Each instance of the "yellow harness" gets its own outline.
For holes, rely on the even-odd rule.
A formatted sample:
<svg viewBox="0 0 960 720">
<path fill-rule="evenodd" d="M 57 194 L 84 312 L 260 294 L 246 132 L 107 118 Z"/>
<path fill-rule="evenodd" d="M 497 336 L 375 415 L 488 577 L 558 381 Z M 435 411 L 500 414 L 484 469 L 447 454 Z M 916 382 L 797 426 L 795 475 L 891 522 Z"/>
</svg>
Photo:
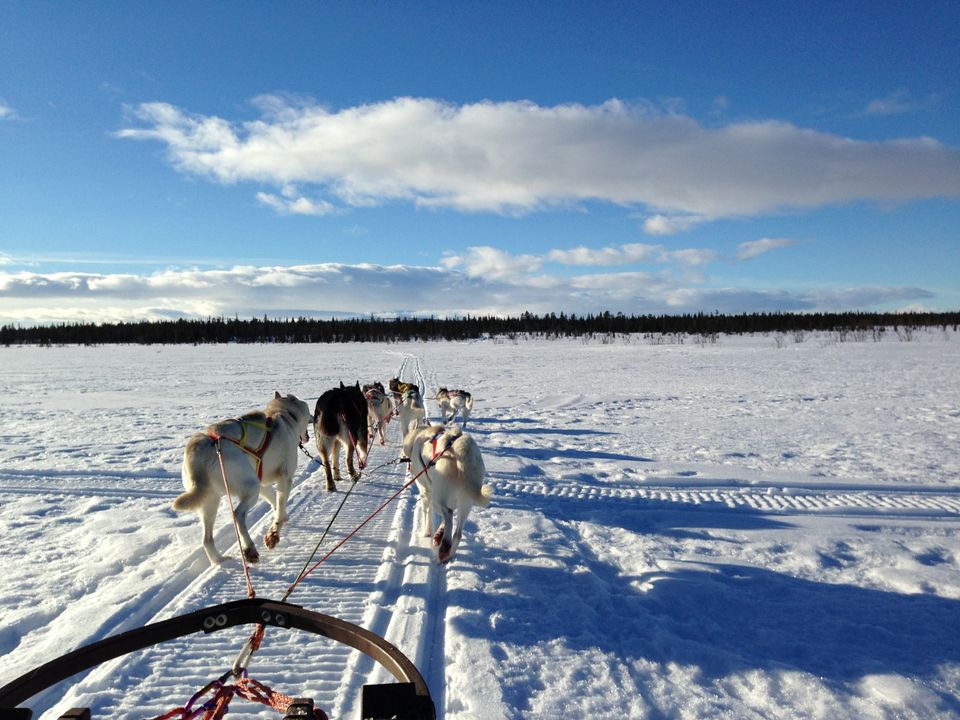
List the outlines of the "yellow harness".
<svg viewBox="0 0 960 720">
<path fill-rule="evenodd" d="M 237 439 L 222 435 L 208 428 L 207 436 L 216 441 L 225 440 L 229 441 L 254 458 L 258 480 L 262 482 L 262 473 L 263 457 L 269 446 L 272 436 L 272 422 L 270 418 L 266 418 L 265 422 L 261 422 L 245 417 L 234 420 L 241 426 L 241 437 Z M 264 431 L 258 447 L 247 446 L 249 426 Z"/>
</svg>

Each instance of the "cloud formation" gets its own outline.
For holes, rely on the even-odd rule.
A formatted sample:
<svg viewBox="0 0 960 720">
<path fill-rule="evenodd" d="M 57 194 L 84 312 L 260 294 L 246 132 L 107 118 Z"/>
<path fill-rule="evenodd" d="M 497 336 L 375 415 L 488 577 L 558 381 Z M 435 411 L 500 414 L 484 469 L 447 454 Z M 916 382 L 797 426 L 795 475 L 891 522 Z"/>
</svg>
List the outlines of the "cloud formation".
<svg viewBox="0 0 960 720">
<path fill-rule="evenodd" d="M 0 120 L 11 119 L 15 116 L 14 110 L 0 99 Z"/>
<path fill-rule="evenodd" d="M 884 97 L 872 100 L 865 109 L 865 115 L 897 115 L 915 112 L 930 107 L 936 103 L 936 96 L 932 95 L 922 100 L 915 99 L 908 90 L 901 88 Z"/>
<path fill-rule="evenodd" d="M 778 248 L 787 247 L 794 244 L 794 241 L 787 239 L 762 238 L 758 240 L 745 242 L 738 245 L 736 256 L 738 260 L 747 260 L 752 259 Z"/>
<path fill-rule="evenodd" d="M 111 322 L 218 316 L 263 317 L 324 317 L 371 314 L 472 315 L 564 312 L 582 314 L 608 311 L 629 313 L 740 312 L 791 310 L 842 310 L 922 302 L 934 296 L 921 288 L 875 287 L 812 291 L 756 290 L 705 287 L 705 277 L 675 272 L 670 268 L 561 276 L 543 273 L 540 258 L 514 255 L 490 248 L 472 248 L 461 256 L 446 258 L 440 266 L 318 264 L 294 266 L 238 266 L 227 269 L 169 269 L 149 274 L 133 274 L 0 272 L 0 324 L 17 323 L 27 325 L 62 322 Z"/>
<path fill-rule="evenodd" d="M 145 103 L 130 109 L 136 126 L 119 130 L 118 137 L 164 142 L 170 162 L 181 172 L 225 183 L 249 182 L 282 190 L 280 195 L 261 190 L 260 201 L 281 212 L 328 211 L 326 204 L 357 207 L 399 201 L 466 212 L 522 213 L 593 201 L 643 208 L 655 214 L 644 223 L 648 233 L 669 234 L 692 224 L 725 217 L 750 216 L 864 200 L 903 201 L 934 197 L 960 198 L 960 152 L 926 137 L 876 142 L 860 141 L 775 121 L 739 122 L 712 129 L 683 114 L 658 112 L 645 105 L 612 100 L 596 106 L 572 104 L 543 107 L 530 102 L 485 102 L 457 105 L 430 99 L 406 97 L 333 111 L 315 104 L 264 96 L 257 101 L 261 118 L 243 122 L 192 113 L 164 102 Z M 283 188 L 308 185 L 317 199 L 300 203 L 283 195 Z"/>
<path fill-rule="evenodd" d="M 303 215 L 320 216 L 334 214 L 339 210 L 329 202 L 324 200 L 312 200 L 302 195 L 292 186 L 282 188 L 281 196 L 264 192 L 257 192 L 256 198 L 260 204 L 270 207 L 282 215 Z"/>
</svg>

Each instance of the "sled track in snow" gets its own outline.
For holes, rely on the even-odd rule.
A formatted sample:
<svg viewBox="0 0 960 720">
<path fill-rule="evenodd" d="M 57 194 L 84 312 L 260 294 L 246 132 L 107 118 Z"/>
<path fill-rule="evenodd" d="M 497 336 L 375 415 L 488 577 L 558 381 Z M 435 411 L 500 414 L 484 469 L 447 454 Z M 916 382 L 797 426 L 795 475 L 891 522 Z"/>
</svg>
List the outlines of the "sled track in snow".
<svg viewBox="0 0 960 720">
<path fill-rule="evenodd" d="M 960 514 L 960 495 L 930 491 L 891 490 L 887 491 L 840 491 L 834 490 L 812 491 L 798 489 L 787 492 L 734 488 L 715 488 L 705 489 L 660 487 L 578 487 L 568 484 L 557 484 L 546 481 L 520 481 L 493 476 L 497 496 L 549 501 L 553 499 L 583 500 L 593 502 L 606 500 L 619 505 L 626 503 L 639 507 L 674 508 L 678 505 L 700 507 L 704 509 L 735 510 L 791 514 L 827 513 L 861 515 L 914 515 L 924 517 L 954 517 Z"/>
<path fill-rule="evenodd" d="M 402 596 L 402 583 L 411 572 L 427 574 L 428 547 L 413 547 L 421 555 L 410 563 L 414 490 L 409 491 L 378 515 L 294 590 L 288 602 L 366 627 L 389 638 L 391 607 Z M 197 635 L 148 649 L 96 668 L 70 692 L 62 706 L 92 706 L 95 717 L 152 718 L 186 702 L 194 693 L 230 667 L 253 628 L 246 626 L 208 635 Z M 304 633 L 268 628 L 263 644 L 249 664 L 250 675 L 282 693 L 311 697 L 334 717 L 353 717 L 363 683 L 390 681 L 384 671 L 360 653 L 326 639 Z M 290 523 L 284 527 L 280 546 L 271 552 L 263 548 L 261 539 L 273 516 L 266 511 L 251 531 L 261 550 L 261 562 L 250 569 L 257 597 L 279 600 L 297 576 L 351 482 L 341 481 L 335 494 L 324 491 L 323 470 L 317 462 L 310 462 L 289 503 Z M 170 581 L 184 590 L 152 619 L 159 619 L 247 596 L 236 548 L 219 534 L 220 548 L 227 548 L 228 559 L 219 567 L 207 569 L 190 582 L 188 569 Z M 394 467 L 358 482 L 313 562 L 320 558 L 403 484 L 403 471 Z M 275 711 L 237 699 L 231 706 L 231 717 L 275 717 Z M 384 461 L 396 448 L 375 446 L 371 451 L 372 462 Z M 280 677 L 299 677 L 299 686 L 290 688 Z M 110 688 L 132 686 L 137 690 L 119 695 Z M 400 646 L 412 658 L 418 649 Z M 217 529 L 225 530 L 223 513 Z"/>
<path fill-rule="evenodd" d="M 410 488 L 316 569 L 289 595 L 288 602 L 359 625 L 386 638 L 413 660 L 431 688 L 439 712 L 443 706 L 445 605 L 442 590 L 444 579 L 427 542 L 417 537 L 416 489 Z M 155 717 L 187 702 L 195 692 L 230 668 L 254 627 L 244 626 L 206 635 L 195 635 L 140 651 L 93 669 L 83 679 L 68 681 L 34 698 L 32 705 L 38 709 L 56 704 L 53 717 L 69 707 L 91 706 L 94 716 L 138 720 Z M 388 673 L 363 654 L 319 636 L 268 627 L 265 639 L 249 664 L 250 675 L 281 693 L 310 697 L 333 717 L 356 717 L 363 684 L 393 681 Z M 273 517 L 265 503 L 258 503 L 249 517 L 251 532 L 261 552 L 261 562 L 250 569 L 257 597 L 279 600 L 296 578 L 351 484 L 340 480 L 336 493 L 325 492 L 322 466 L 314 459 L 298 471 L 288 506 L 290 521 L 284 528 L 280 545 L 272 551 L 263 548 L 262 538 Z M 120 608 L 115 617 L 134 616 L 140 625 L 217 604 L 247 597 L 233 529 L 223 502 L 217 525 L 216 542 L 228 558 L 221 566 L 207 568 L 200 548 L 182 561 L 159 593 L 136 609 Z M 404 465 L 391 465 L 357 482 L 311 565 L 363 521 L 404 484 Z M 230 717 L 276 717 L 275 711 L 238 698 L 231 704 Z M 399 436 L 386 446 L 371 445 L 368 464 L 372 469 L 401 453 Z M 0 485 L 14 493 L 23 492 L 36 477 L 0 476 Z M 417 381 L 424 382 L 419 357 L 405 355 L 398 371 L 399 378 L 409 362 L 415 362 Z M 90 641 L 127 629 L 108 623 L 94 631 Z M 113 480 L 94 471 L 84 475 L 109 487 Z M 143 485 L 155 483 L 157 478 L 143 477 Z M 290 677 L 299 679 L 296 687 L 288 687 Z M 139 494 L 154 496 L 143 486 Z M 125 484 L 131 477 L 116 478 Z M 135 688 L 119 693 L 116 688 Z"/>
</svg>

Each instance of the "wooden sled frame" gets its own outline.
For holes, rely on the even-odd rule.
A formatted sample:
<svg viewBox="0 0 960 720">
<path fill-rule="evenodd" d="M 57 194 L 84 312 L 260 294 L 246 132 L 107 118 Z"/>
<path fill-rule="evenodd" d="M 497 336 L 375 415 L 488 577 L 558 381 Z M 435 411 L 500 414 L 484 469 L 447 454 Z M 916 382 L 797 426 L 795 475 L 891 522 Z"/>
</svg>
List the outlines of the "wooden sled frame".
<svg viewBox="0 0 960 720">
<path fill-rule="evenodd" d="M 435 707 L 425 682 L 416 667 L 399 649 L 379 636 L 354 624 L 291 604 L 263 599 L 246 599 L 218 605 L 128 631 L 79 648 L 32 670 L 0 688 L 0 720 L 33 717 L 30 710 L 16 707 L 36 694 L 78 673 L 113 659 L 157 644 L 202 631 L 207 634 L 242 624 L 259 624 L 287 629 L 292 628 L 327 637 L 362 652 L 390 672 L 400 683 L 364 687 L 363 704 L 372 706 L 370 715 L 364 710 L 362 717 L 396 717 L 405 720 L 435 720 Z"/>
</svg>

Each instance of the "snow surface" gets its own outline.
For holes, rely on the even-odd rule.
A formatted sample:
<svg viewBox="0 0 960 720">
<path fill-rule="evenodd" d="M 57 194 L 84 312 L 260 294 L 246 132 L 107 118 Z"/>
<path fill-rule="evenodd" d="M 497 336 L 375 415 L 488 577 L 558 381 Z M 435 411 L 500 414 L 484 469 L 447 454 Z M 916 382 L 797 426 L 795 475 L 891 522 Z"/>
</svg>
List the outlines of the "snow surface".
<svg viewBox="0 0 960 720">
<path fill-rule="evenodd" d="M 76 647 L 145 623 L 246 596 L 226 509 L 218 522 L 218 546 L 230 556 L 222 566 L 210 569 L 199 546 L 199 524 L 193 514 L 177 515 L 168 506 L 180 489 L 179 464 L 187 436 L 211 422 L 263 406 L 275 390 L 311 399 L 337 383 L 401 377 L 424 385 L 428 399 L 440 386 L 468 388 L 477 402 L 467 429 L 479 441 L 496 494 L 490 507 L 475 509 L 455 561 L 438 567 L 416 524 L 416 490 L 409 490 L 298 588 L 289 601 L 366 626 L 399 646 L 421 668 L 443 718 L 960 718 L 960 453 L 960 337 L 932 329 L 902 343 L 888 332 L 882 342 L 840 342 L 832 335 L 725 337 L 715 344 L 634 338 L 335 345 L 0 348 L 0 550 L 7 576 L 0 586 L 0 683 Z M 91 705 L 96 718 L 151 718 L 177 705 L 230 667 L 249 631 L 249 626 L 154 647 L 106 665 L 33 698 L 29 705 L 52 719 L 68 707 Z M 250 664 L 250 675 L 287 694 L 311 696 L 334 717 L 357 718 L 362 684 L 389 679 L 366 658 L 321 638 L 268 628 L 265 642 Z M 251 518 L 263 559 L 252 571 L 258 597 L 279 599 L 303 565 L 347 486 L 326 494 L 319 464 L 301 456 L 287 529 L 277 550 L 263 549 L 268 507 L 261 501 Z M 367 473 L 347 502 L 326 546 L 345 535 L 403 483 L 403 470 L 392 464 Z M 387 447 L 373 446 L 368 470 L 397 458 L 400 438 L 394 423 Z M 279 717 L 268 708 L 236 699 L 230 717 Z"/>
</svg>

